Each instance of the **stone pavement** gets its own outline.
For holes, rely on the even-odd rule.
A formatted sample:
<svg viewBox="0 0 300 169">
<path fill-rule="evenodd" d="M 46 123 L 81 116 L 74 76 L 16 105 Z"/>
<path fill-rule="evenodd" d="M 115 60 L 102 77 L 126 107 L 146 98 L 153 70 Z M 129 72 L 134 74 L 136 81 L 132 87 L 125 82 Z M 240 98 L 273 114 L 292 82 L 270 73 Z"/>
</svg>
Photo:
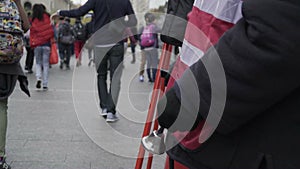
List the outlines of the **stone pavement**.
<svg viewBox="0 0 300 169">
<path fill-rule="evenodd" d="M 121 90 L 118 108 L 120 119 L 117 123 L 107 124 L 103 118 L 99 115 L 98 99 L 96 89 L 96 83 L 95 67 L 88 67 L 86 51 L 83 55 L 83 66 L 75 68 L 75 59 L 70 60 L 72 63 L 71 70 L 60 70 L 58 65 L 54 65 L 50 70 L 49 83 L 49 91 L 40 91 L 35 88 L 35 74 L 28 74 L 30 91 L 32 96 L 28 98 L 20 90 L 17 83 L 17 87 L 9 101 L 9 115 L 7 147 L 7 159 L 13 169 L 125 169 L 130 169 L 134 168 L 140 139 L 143 129 L 143 124 L 146 118 L 147 110 L 153 85 L 146 82 L 142 83 L 138 82 L 139 52 L 138 52 L 136 64 L 130 64 L 131 58 L 130 50 L 125 56 Z M 164 166 L 165 155 L 154 157 L 153 169 L 162 169 Z"/>
</svg>

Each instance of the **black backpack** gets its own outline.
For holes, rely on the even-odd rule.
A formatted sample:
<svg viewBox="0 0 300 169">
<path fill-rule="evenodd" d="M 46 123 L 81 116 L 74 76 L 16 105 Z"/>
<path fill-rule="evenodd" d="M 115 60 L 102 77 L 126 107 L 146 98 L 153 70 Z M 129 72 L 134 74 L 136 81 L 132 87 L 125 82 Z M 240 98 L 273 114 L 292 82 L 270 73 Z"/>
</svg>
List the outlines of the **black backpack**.
<svg viewBox="0 0 300 169">
<path fill-rule="evenodd" d="M 59 31 L 58 36 L 58 41 L 63 44 L 73 44 L 75 40 L 71 27 L 72 26 L 68 23 L 64 22 L 63 24 L 62 22 L 59 26 L 58 33 Z"/>
<path fill-rule="evenodd" d="M 74 25 L 74 29 L 72 30 L 74 30 L 74 34 L 77 41 L 78 40 L 85 41 L 87 38 L 87 33 L 86 26 L 79 22 Z"/>
</svg>

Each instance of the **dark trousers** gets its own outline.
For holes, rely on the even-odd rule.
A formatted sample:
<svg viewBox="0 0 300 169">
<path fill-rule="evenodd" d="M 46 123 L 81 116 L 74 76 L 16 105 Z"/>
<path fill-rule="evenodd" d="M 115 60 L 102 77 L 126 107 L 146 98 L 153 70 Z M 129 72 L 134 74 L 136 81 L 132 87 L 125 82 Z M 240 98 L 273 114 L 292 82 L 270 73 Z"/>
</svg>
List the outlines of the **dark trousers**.
<svg viewBox="0 0 300 169">
<path fill-rule="evenodd" d="M 34 49 L 30 48 L 31 47 L 26 47 L 27 55 L 26 54 L 25 66 L 26 70 L 32 70 L 34 59 Z"/>
<path fill-rule="evenodd" d="M 115 45 L 111 48 L 109 48 L 95 47 L 94 52 L 96 62 L 97 70 L 98 76 L 97 74 L 98 86 L 98 91 L 100 102 L 100 106 L 102 109 L 106 108 L 107 112 L 116 113 L 116 107 L 119 95 L 121 84 L 121 77 L 123 69 L 124 50 L 124 46 L 123 43 Z M 108 90 L 107 80 L 107 76 L 109 70 L 110 78 L 110 86 Z"/>
<path fill-rule="evenodd" d="M 72 45 L 69 45 L 60 43 L 58 44 L 59 48 L 59 54 L 61 62 L 67 64 L 65 65 L 69 66 L 71 54 L 72 52 L 71 53 L 72 47 Z"/>
</svg>

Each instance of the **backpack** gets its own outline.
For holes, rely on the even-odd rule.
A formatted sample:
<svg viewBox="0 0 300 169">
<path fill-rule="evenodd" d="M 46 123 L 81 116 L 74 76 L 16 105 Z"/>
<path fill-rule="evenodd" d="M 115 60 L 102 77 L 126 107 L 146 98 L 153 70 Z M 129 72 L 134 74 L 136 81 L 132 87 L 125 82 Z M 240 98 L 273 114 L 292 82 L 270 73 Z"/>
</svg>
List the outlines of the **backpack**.
<svg viewBox="0 0 300 169">
<path fill-rule="evenodd" d="M 150 47 L 154 46 L 156 40 L 155 37 L 155 31 L 154 33 L 155 26 L 154 24 L 150 24 L 146 26 L 145 26 L 142 33 L 141 38 L 141 46 L 144 47 Z"/>
<path fill-rule="evenodd" d="M 87 39 L 87 35 L 86 26 L 81 23 L 76 23 L 74 26 L 74 32 L 76 40 L 80 40 L 83 41 Z"/>
<path fill-rule="evenodd" d="M 74 43 L 75 39 L 72 32 L 71 27 L 72 26 L 68 23 L 63 23 L 59 25 L 58 33 L 59 37 L 58 35 L 58 41 L 63 44 L 69 45 Z"/>
<path fill-rule="evenodd" d="M 12 0 L 1 0 L 0 3 L 0 64 L 9 64 L 18 63 L 20 60 L 23 54 L 23 37 L 24 31 L 23 33 L 21 21 L 18 9 L 14 1 Z"/>
</svg>

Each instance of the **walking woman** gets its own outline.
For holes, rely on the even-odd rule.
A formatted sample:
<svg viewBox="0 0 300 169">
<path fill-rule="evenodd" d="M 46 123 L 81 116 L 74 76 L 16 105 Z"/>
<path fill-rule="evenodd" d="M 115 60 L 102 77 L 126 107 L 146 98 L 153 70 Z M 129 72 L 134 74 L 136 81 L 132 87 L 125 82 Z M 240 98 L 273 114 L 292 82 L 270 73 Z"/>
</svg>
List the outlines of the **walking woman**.
<svg viewBox="0 0 300 169">
<path fill-rule="evenodd" d="M 36 4 L 33 6 L 33 10 L 32 25 L 30 29 L 30 44 L 34 49 L 34 53 L 36 61 L 36 76 L 37 80 L 36 84 L 36 88 L 39 89 L 43 86 L 43 89 L 46 90 L 48 89 L 48 76 L 49 64 L 50 50 L 51 42 L 50 44 L 50 39 L 54 37 L 54 31 L 50 21 L 50 15 L 45 11 L 45 7 L 41 4 Z"/>
<path fill-rule="evenodd" d="M 5 158 L 6 133 L 7 129 L 7 118 L 8 102 L 8 98 L 13 91 L 15 87 L 17 79 L 18 81 L 19 79 L 21 89 L 29 96 L 30 96 L 29 92 L 27 87 L 28 83 L 27 79 L 23 72 L 19 62 L 15 63 L 9 64 L 0 64 L 0 169 L 10 169 L 10 166 L 6 163 Z M 14 0 L 14 1 L 16 5 L 9 6 L 15 8 L 12 10 L 16 10 L 14 14 L 14 15 L 18 15 L 19 14 L 22 21 L 22 25 L 23 29 L 25 32 L 29 29 L 30 25 L 26 14 L 21 4 L 21 0 Z M 5 10 L 5 7 L 9 7 L 2 4 L 10 4 L 12 2 L 8 1 L 1 1 L 2 6 L 1 11 Z"/>
</svg>

